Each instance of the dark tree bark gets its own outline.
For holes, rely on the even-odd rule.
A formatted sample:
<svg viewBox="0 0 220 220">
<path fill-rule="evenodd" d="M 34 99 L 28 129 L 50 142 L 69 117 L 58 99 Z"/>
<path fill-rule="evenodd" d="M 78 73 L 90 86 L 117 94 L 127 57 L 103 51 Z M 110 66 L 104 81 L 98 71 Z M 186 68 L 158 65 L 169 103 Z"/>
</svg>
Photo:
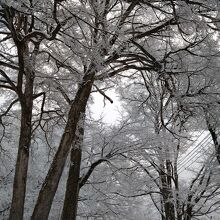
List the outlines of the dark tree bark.
<svg viewBox="0 0 220 220">
<path fill-rule="evenodd" d="M 192 208 L 193 208 L 191 204 L 189 202 L 187 205 L 186 212 L 184 218 L 184 220 L 191 220 L 192 218 Z"/>
<path fill-rule="evenodd" d="M 178 143 L 176 151 L 177 150 L 175 154 L 173 166 L 173 181 L 175 189 L 176 206 L 176 219 L 178 220 L 182 220 L 182 206 L 180 201 L 179 190 L 179 182 L 178 169 L 177 171 L 178 164 L 177 164 L 179 152 L 180 145 Z"/>
<path fill-rule="evenodd" d="M 82 84 L 80 85 L 74 100 L 69 111 L 67 123 L 63 134 L 61 140 L 60 144 L 56 153 L 53 160 L 47 175 L 40 191 L 34 211 L 31 219 L 34 220 L 44 219 L 48 219 L 49 214 L 52 204 L 58 185 L 60 179 L 64 168 L 67 157 L 71 147 L 72 143 L 75 138 L 77 125 L 81 115 L 84 114 L 87 103 L 91 90 L 94 81 L 95 71 L 93 70 L 93 66 L 92 64 L 90 70 L 84 75 Z"/>
<path fill-rule="evenodd" d="M 206 124 L 212 138 L 212 140 L 214 144 L 216 155 L 217 160 L 220 165 L 220 143 L 218 141 L 218 137 L 219 133 L 216 131 L 216 127 L 212 125 L 211 120 L 212 122 L 211 117 L 209 113 L 209 109 L 208 108 L 205 112 Z"/>
<path fill-rule="evenodd" d="M 75 139 L 75 142 L 72 148 L 71 153 L 70 164 L 68 177 L 67 181 L 66 188 L 64 203 L 61 219 L 64 220 L 68 219 L 75 220 L 77 215 L 78 199 L 79 191 L 80 167 L 81 163 L 82 147 L 83 141 L 84 129 L 83 124 L 79 125 L 78 126 Z"/>
<path fill-rule="evenodd" d="M 28 107 L 22 107 L 21 125 L 20 130 L 20 136 L 18 152 L 16 165 L 14 181 L 13 190 L 13 195 L 9 219 L 12 220 L 21 220 L 23 219 L 23 215 L 25 196 L 26 190 L 27 174 L 28 166 L 29 154 L 29 150 L 31 142 L 31 121 L 32 109 L 31 111 L 30 106 Z"/>
<path fill-rule="evenodd" d="M 29 60 L 28 61 L 29 51 L 28 46 L 28 42 L 18 43 L 17 45 L 19 64 L 20 69 L 19 70 L 18 76 L 17 91 L 19 99 L 21 106 L 21 119 L 20 134 L 18 150 L 14 179 L 13 192 L 12 202 L 10 211 L 10 215 L 9 220 L 22 220 L 23 216 L 25 197 L 26 189 L 27 175 L 29 155 L 29 150 L 31 143 L 31 136 L 32 126 L 31 122 L 32 118 L 33 98 L 34 71 L 33 70 Z M 23 79 L 25 73 L 25 88 L 23 93 L 22 91 Z M 35 48 L 37 52 L 39 48 L 39 44 L 37 44 Z"/>
<path fill-rule="evenodd" d="M 175 219 L 175 208 L 173 199 L 172 184 L 172 171 L 171 162 L 170 160 L 166 160 L 167 179 L 167 203 L 166 201 L 168 208 L 168 213 L 166 213 L 166 218 L 167 220 L 171 220 Z"/>
<path fill-rule="evenodd" d="M 220 145 L 218 141 L 218 135 L 215 129 L 210 126 L 208 126 L 208 129 L 210 133 L 215 147 L 216 157 L 219 164 L 220 164 Z"/>
<path fill-rule="evenodd" d="M 165 216 L 165 220 L 171 220 L 175 219 L 175 208 L 172 200 L 173 200 L 172 188 L 171 179 L 171 165 L 169 160 L 166 160 L 166 168 L 162 163 L 160 166 L 161 171 L 160 172 L 160 177 L 162 186 L 161 191 L 163 199 L 164 208 Z M 167 172 L 164 171 L 166 170 Z"/>
</svg>

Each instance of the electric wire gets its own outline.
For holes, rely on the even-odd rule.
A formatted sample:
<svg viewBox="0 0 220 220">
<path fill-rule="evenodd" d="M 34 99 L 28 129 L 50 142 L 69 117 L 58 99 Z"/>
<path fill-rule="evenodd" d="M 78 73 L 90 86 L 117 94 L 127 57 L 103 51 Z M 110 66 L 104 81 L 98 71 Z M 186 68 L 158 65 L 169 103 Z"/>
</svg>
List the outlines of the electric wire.
<svg viewBox="0 0 220 220">
<path fill-rule="evenodd" d="M 194 158 L 194 156 L 196 156 L 199 151 L 200 153 L 201 149 L 202 151 L 201 146 L 204 146 L 210 138 L 210 136 L 208 133 L 192 150 L 186 154 L 183 160 L 178 163 L 179 168 L 180 167 L 182 166 L 190 160 Z"/>
<path fill-rule="evenodd" d="M 188 168 L 200 158 L 201 158 L 201 154 L 202 152 L 205 153 L 209 151 L 210 151 L 209 146 L 213 144 L 212 141 L 208 141 L 210 142 L 206 141 L 209 143 L 205 146 L 207 146 L 206 150 L 205 148 L 200 149 L 202 150 L 198 152 L 194 158 L 195 159 L 190 161 L 192 162 L 189 161 L 183 166 L 179 168 L 178 169 L 178 174 L 182 173 L 182 172 Z"/>
<path fill-rule="evenodd" d="M 197 160 L 192 161 L 189 165 L 188 163 L 188 166 L 183 168 L 182 170 L 178 171 L 178 175 L 182 173 L 184 171 L 188 169 L 186 168 L 188 168 L 200 158 L 200 156 L 199 156 L 195 159 Z M 215 156 L 215 152 L 210 155 L 210 156 L 212 159 L 212 161 Z M 208 149 L 207 148 L 204 152 L 204 153 L 210 150 Z"/>
<path fill-rule="evenodd" d="M 192 154 L 188 157 L 186 159 L 180 166 L 179 164 L 179 169 L 181 169 L 186 166 L 189 162 L 194 161 L 196 157 L 206 150 L 207 147 L 210 146 L 210 145 L 212 141 L 211 142 L 210 137 L 209 137 L 207 138 L 206 138 L 204 142 L 200 145 L 200 148 L 196 148 L 198 149 L 192 153 L 194 154 Z"/>
<path fill-rule="evenodd" d="M 208 151 L 210 151 L 210 146 L 213 145 L 213 141 L 210 135 L 211 134 L 209 134 L 205 136 L 201 142 L 200 140 L 200 143 L 196 146 L 196 151 L 192 154 L 191 155 L 191 156 L 184 160 L 185 162 L 180 165 L 182 166 L 178 166 L 178 173 L 181 173 L 194 163 L 201 157 L 201 154 L 202 152 L 205 153 Z M 188 155 L 192 152 L 190 152 L 186 155 Z M 197 146 L 199 146 L 201 147 L 199 148 L 197 147 Z M 217 136 L 219 133 L 218 131 Z M 215 153 L 216 152 L 212 153 L 215 154 Z M 200 156 L 197 156 L 198 155 Z M 194 158 L 196 159 L 193 159 Z"/>
<path fill-rule="evenodd" d="M 192 146 L 198 141 L 201 136 L 202 138 L 203 133 L 207 130 L 203 130 L 197 135 L 196 139 L 191 142 L 191 146 Z M 185 155 L 181 156 L 179 160 L 179 164 L 183 161 L 184 161 L 187 156 L 190 152 Z M 197 145 L 191 150 L 193 151 L 196 147 Z M 186 143 L 183 147 L 183 148 L 186 147 Z M 188 146 L 188 143 L 187 144 Z"/>
</svg>

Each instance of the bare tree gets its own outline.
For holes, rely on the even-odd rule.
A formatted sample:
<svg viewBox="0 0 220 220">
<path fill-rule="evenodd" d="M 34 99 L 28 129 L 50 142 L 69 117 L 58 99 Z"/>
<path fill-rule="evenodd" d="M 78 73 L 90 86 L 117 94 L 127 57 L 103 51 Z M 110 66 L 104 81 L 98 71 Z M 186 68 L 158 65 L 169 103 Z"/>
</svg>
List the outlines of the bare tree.
<svg viewBox="0 0 220 220">
<path fill-rule="evenodd" d="M 172 130 L 170 125 L 177 120 L 183 126 L 192 111 L 181 104 L 179 97 L 182 101 L 185 97 L 194 97 L 195 93 L 191 89 L 191 74 L 199 73 L 209 67 L 210 60 L 206 56 L 214 55 L 210 51 L 203 56 L 200 52 L 201 45 L 207 46 L 213 39 L 208 37 L 207 30 L 216 31 L 216 18 L 211 15 L 216 13 L 215 4 L 177 1 L 125 1 L 110 0 L 100 1 L 28 1 L 16 2 L 6 1 L 1 4 L 1 58 L 0 65 L 2 66 L 0 82 L 1 89 L 12 91 L 14 98 L 0 117 L 6 117 L 15 104 L 19 102 L 21 109 L 21 124 L 12 200 L 10 219 L 23 219 L 29 152 L 33 133 L 39 128 L 48 133 L 43 124 L 54 114 L 66 122 L 59 145 L 41 189 L 33 212 L 32 219 L 48 219 L 52 203 L 69 153 L 72 147 L 72 162 L 78 164 L 70 174 L 74 176 L 74 195 L 71 203 L 64 203 L 74 207 L 73 219 L 76 218 L 76 209 L 79 186 L 85 184 L 92 171 L 93 165 L 85 179 L 79 180 L 80 158 L 81 152 L 75 151 L 77 140 L 77 126 L 81 127 L 93 85 L 103 95 L 107 97 L 103 91 L 99 89 L 98 84 L 108 84 L 110 79 L 118 75 L 128 77 L 133 81 L 132 76 L 142 77 L 143 83 L 148 91 L 146 96 L 162 97 L 157 104 L 159 112 L 156 116 L 157 122 L 156 126 L 159 131 L 163 128 L 176 135 L 176 129 Z M 151 77 L 151 73 L 157 73 L 155 78 L 160 80 L 161 94 L 151 94 L 146 78 Z M 188 84 L 187 90 L 179 96 L 176 95 L 177 90 L 176 83 L 181 77 L 175 77 L 186 72 L 185 76 Z M 208 29 L 199 26 L 198 18 L 204 18 L 204 24 L 211 22 Z M 191 10 L 196 19 L 191 22 L 184 8 Z M 41 99 L 41 107 L 34 105 L 34 101 Z M 53 103 L 53 107 L 50 112 L 45 103 Z M 205 93 L 205 88 L 201 88 L 196 94 Z M 176 40 L 181 41 L 181 46 L 177 46 Z M 200 30 L 199 34 L 194 34 L 193 30 Z M 189 21 L 191 25 L 187 25 L 185 21 Z M 172 102 L 173 96 L 177 101 Z M 59 99 L 55 96 L 59 93 Z M 65 104 L 60 100 L 61 96 Z M 170 168 L 166 171 L 170 173 Z M 173 111 L 169 112 L 174 106 Z"/>
</svg>

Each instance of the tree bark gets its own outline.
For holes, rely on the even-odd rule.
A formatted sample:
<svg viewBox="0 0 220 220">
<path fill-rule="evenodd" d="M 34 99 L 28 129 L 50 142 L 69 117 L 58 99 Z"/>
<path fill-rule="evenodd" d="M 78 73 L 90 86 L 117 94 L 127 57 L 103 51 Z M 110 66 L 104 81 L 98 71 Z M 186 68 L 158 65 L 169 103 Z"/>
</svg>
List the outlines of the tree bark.
<svg viewBox="0 0 220 220">
<path fill-rule="evenodd" d="M 192 204 L 191 206 L 192 200 L 192 195 L 188 195 L 187 204 L 186 210 L 184 214 L 184 218 L 182 219 L 187 220 L 191 220 L 192 218 Z"/>
<path fill-rule="evenodd" d="M 178 143 L 177 148 L 175 154 L 173 166 L 173 180 L 175 188 L 175 192 L 176 208 L 176 219 L 178 220 L 182 220 L 182 212 L 181 208 L 182 208 L 180 203 L 179 188 L 179 180 L 177 167 L 178 167 L 177 163 L 179 152 L 180 145 Z"/>
<path fill-rule="evenodd" d="M 31 114 L 32 116 L 31 110 L 22 109 L 21 123 L 20 132 L 20 136 L 18 152 L 16 165 L 14 181 L 13 188 L 13 194 L 9 220 L 22 220 L 23 218 L 23 214 L 25 197 L 26 189 L 27 173 L 28 167 L 29 153 L 29 149 L 31 142 Z"/>
<path fill-rule="evenodd" d="M 171 183 L 171 179 L 170 175 L 169 175 L 171 171 L 170 168 L 170 161 L 168 160 L 166 160 L 166 169 L 165 168 L 164 164 L 160 164 L 160 170 L 161 168 L 160 175 L 161 184 L 162 186 L 161 191 L 163 199 L 164 208 L 165 216 L 165 220 L 171 220 L 175 219 L 175 208 L 173 202 L 172 187 Z M 167 171 L 166 173 L 165 170 Z"/>
<path fill-rule="evenodd" d="M 218 136 L 215 130 L 216 129 L 214 129 L 210 126 L 208 126 L 208 129 L 210 133 L 215 147 L 216 157 L 219 164 L 220 164 L 220 145 L 218 141 Z"/>
<path fill-rule="evenodd" d="M 75 220 L 77 215 L 78 199 L 79 191 L 79 187 L 80 167 L 81 163 L 82 147 L 83 141 L 84 129 L 83 125 L 79 125 L 77 129 L 77 133 L 74 144 L 71 151 L 71 155 L 69 171 L 67 182 L 63 209 L 62 212 L 61 220 L 66 220 L 68 219 Z"/>
<path fill-rule="evenodd" d="M 29 150 L 31 143 L 31 135 L 32 127 L 31 123 L 32 119 L 33 97 L 33 91 L 34 77 L 33 66 L 29 62 L 28 58 L 29 56 L 29 52 L 27 42 L 17 46 L 18 50 L 19 62 L 20 68 L 18 76 L 20 79 L 20 89 L 18 84 L 17 91 L 19 99 L 21 106 L 21 119 L 20 134 L 18 150 L 16 165 L 15 172 L 13 187 L 13 193 L 9 219 L 12 220 L 23 220 L 23 215 L 25 198 L 27 177 L 28 166 L 29 156 Z M 22 79 L 25 72 L 25 77 L 26 81 L 25 86 L 24 93 L 22 93 Z"/>
<path fill-rule="evenodd" d="M 168 208 L 169 210 L 167 218 L 167 220 L 171 220 L 176 219 L 175 216 L 175 210 L 173 194 L 172 183 L 172 177 L 171 179 L 172 173 L 172 167 L 171 167 L 172 165 L 170 160 L 166 160 L 167 177 L 167 187 L 168 199 L 167 203 L 169 208 Z"/>
<path fill-rule="evenodd" d="M 220 165 L 220 144 L 218 140 L 218 136 L 219 132 L 217 134 L 216 130 L 216 126 L 212 124 L 212 118 L 209 112 L 209 110 L 208 108 L 205 112 L 205 114 L 206 124 L 212 138 L 214 144 L 216 155 L 217 160 Z"/>
<path fill-rule="evenodd" d="M 84 75 L 82 84 L 80 85 L 75 98 L 71 106 L 68 116 L 68 120 L 58 148 L 51 165 L 45 180 L 40 191 L 34 210 L 33 214 L 31 218 L 33 220 L 37 220 L 41 219 L 44 220 L 48 219 L 49 214 L 52 204 L 58 185 L 60 179 L 64 168 L 67 157 L 73 141 L 75 138 L 76 128 L 81 114 L 84 114 L 88 99 L 91 92 L 92 86 L 94 81 L 95 71 L 91 70 Z"/>
</svg>

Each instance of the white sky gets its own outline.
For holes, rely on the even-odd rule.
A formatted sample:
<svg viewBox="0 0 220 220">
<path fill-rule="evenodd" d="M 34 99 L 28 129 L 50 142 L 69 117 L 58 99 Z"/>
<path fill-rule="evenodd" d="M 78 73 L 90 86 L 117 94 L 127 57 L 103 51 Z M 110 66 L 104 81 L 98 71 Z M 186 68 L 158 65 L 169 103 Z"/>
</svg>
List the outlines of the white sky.
<svg viewBox="0 0 220 220">
<path fill-rule="evenodd" d="M 116 123 L 120 116 L 119 111 L 121 108 L 121 106 L 118 98 L 113 90 L 108 90 L 106 93 L 106 95 L 110 97 L 113 101 L 113 103 L 110 103 L 110 101 L 106 99 L 104 99 L 103 95 L 97 92 L 98 93 L 93 93 L 92 95 L 94 99 L 94 103 L 91 107 L 91 110 L 93 114 L 94 119 L 96 120 L 100 118 L 101 117 L 103 117 L 103 121 L 109 124 L 112 124 Z"/>
</svg>

